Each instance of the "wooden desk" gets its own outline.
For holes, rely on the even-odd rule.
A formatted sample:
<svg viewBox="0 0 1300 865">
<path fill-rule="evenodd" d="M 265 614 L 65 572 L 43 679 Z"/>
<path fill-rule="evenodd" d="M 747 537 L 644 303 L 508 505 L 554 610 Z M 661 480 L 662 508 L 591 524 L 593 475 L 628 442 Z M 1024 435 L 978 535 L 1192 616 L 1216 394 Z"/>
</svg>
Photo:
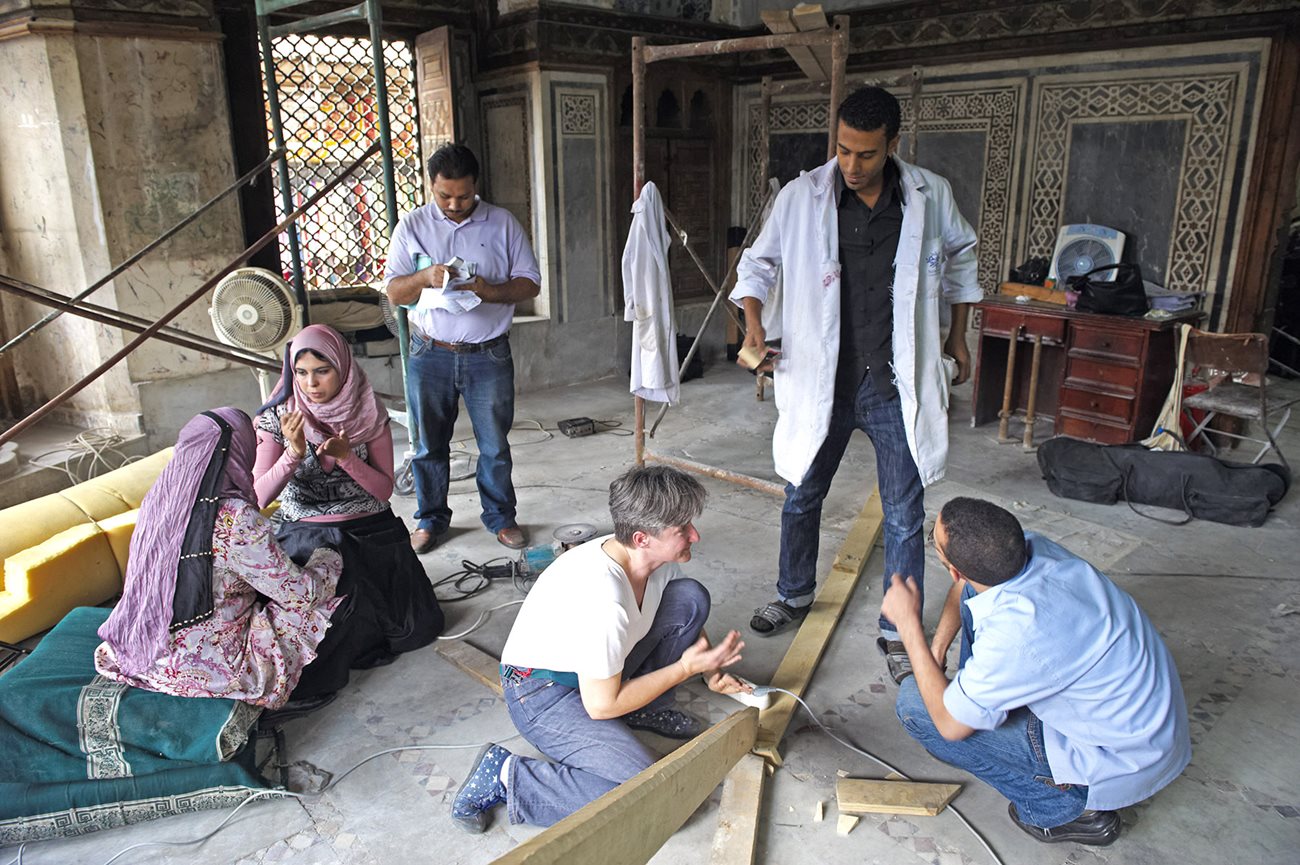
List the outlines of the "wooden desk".
<svg viewBox="0 0 1300 865">
<path fill-rule="evenodd" d="M 972 427 L 997 420 L 1002 403 L 1010 337 L 1018 333 L 1021 344 L 1043 336 L 1036 410 L 1039 416 L 1055 415 L 1055 433 L 1111 444 L 1135 441 L 1148 436 L 1172 384 L 1177 350 L 1175 339 L 1178 323 L 1196 323 L 1204 314 L 1193 310 L 1163 321 L 1088 313 L 1035 301 L 1022 304 L 997 294 L 978 304 L 981 316 L 972 398 Z M 1028 405 L 1031 351 L 1019 350 L 1015 359 L 1014 408 L 1023 409 Z"/>
</svg>

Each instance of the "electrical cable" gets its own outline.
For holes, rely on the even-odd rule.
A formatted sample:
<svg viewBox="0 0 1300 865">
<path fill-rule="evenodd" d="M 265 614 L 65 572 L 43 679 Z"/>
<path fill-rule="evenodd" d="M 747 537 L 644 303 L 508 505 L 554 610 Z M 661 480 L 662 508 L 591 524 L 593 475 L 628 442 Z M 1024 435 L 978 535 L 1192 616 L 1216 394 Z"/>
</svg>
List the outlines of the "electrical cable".
<svg viewBox="0 0 1300 865">
<path fill-rule="evenodd" d="M 439 636 L 436 640 L 456 640 L 461 639 L 473 633 L 484 625 L 490 617 L 492 612 L 509 607 L 523 604 L 525 600 L 514 600 L 490 608 L 482 612 L 474 624 L 459 633 Z"/>
<path fill-rule="evenodd" d="M 755 686 L 753 692 L 756 697 L 773 692 L 783 693 L 795 699 L 805 710 L 812 719 L 824 732 L 841 745 L 875 762 L 887 770 L 896 774 L 904 780 L 912 780 L 896 768 L 870 752 L 837 735 L 821 721 L 808 704 L 799 696 L 788 690 L 772 686 Z M 953 813 L 958 819 L 976 838 L 994 861 L 1000 865 L 1006 865 L 983 836 L 956 807 L 950 804 L 947 809 Z"/>
<path fill-rule="evenodd" d="M 117 447 L 125 442 L 125 438 L 110 428 L 100 427 L 83 431 L 59 447 L 41 453 L 29 459 L 31 465 L 63 471 L 72 484 L 81 483 L 105 471 L 110 471 L 137 460 L 139 456 L 128 456 Z M 60 461 L 46 459 L 56 455 L 64 455 Z M 116 457 L 116 465 L 109 461 L 105 455 Z"/>
</svg>

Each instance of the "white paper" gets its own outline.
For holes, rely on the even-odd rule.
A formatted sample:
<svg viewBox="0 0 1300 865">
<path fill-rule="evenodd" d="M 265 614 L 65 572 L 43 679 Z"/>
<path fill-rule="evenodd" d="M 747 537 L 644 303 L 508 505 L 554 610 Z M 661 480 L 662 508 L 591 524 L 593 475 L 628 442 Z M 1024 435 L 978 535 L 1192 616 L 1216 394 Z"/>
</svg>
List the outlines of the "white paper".
<svg viewBox="0 0 1300 865">
<path fill-rule="evenodd" d="M 454 314 L 461 314 L 474 308 L 482 302 L 480 297 L 474 291 L 454 288 L 426 288 L 421 291 L 421 295 L 416 305 L 417 310 L 442 310 Z"/>
</svg>

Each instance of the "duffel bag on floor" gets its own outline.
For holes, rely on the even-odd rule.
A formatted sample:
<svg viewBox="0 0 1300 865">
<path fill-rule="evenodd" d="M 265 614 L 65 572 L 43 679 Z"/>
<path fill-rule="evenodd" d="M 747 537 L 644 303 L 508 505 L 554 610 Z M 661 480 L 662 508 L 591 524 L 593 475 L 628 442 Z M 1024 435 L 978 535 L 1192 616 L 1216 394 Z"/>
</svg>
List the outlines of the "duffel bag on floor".
<svg viewBox="0 0 1300 865">
<path fill-rule="evenodd" d="M 1048 440 L 1038 448 L 1038 463 L 1050 490 L 1057 496 L 1104 504 L 1125 500 L 1129 505 L 1144 504 L 1179 510 L 1188 516 L 1182 521 L 1160 520 L 1178 525 L 1195 518 L 1236 525 L 1261 526 L 1272 506 L 1282 499 L 1290 485 L 1290 472 L 1283 465 L 1229 463 L 1208 455 L 1187 452 L 1153 451 L 1139 444 L 1103 445 L 1062 436 Z"/>
</svg>

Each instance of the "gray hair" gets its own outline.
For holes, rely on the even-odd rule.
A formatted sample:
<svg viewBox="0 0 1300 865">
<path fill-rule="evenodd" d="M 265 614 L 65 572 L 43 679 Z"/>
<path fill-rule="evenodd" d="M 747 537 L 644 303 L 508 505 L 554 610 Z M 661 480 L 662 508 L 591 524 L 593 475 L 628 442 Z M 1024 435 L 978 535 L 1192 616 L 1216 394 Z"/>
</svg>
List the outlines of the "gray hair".
<svg viewBox="0 0 1300 865">
<path fill-rule="evenodd" d="M 699 482 L 682 471 L 666 466 L 643 466 L 630 469 L 610 484 L 609 506 L 614 525 L 616 540 L 630 547 L 633 534 L 638 531 L 656 536 L 666 528 L 684 526 L 701 515 L 708 493 Z"/>
</svg>

